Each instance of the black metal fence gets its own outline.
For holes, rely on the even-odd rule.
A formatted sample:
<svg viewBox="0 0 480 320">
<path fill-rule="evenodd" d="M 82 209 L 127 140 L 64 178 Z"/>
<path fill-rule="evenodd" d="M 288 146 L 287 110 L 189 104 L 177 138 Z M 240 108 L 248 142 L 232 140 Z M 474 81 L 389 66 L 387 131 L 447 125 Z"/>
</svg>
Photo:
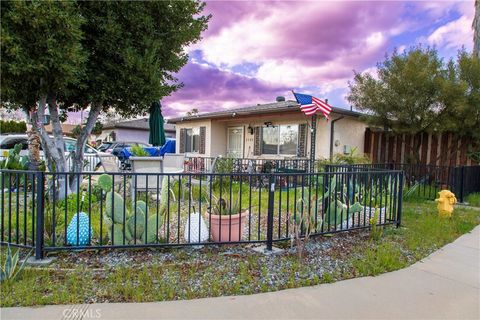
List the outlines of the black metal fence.
<svg viewBox="0 0 480 320">
<path fill-rule="evenodd" d="M 382 225 L 401 223 L 403 172 L 395 170 L 353 171 L 309 173 L 234 173 L 222 174 L 188 173 L 176 174 L 92 173 L 76 174 L 2 170 L 0 183 L 1 195 L 1 212 L 0 229 L 1 243 L 22 247 L 35 248 L 37 258 L 42 258 L 45 252 L 64 250 L 199 245 L 243 243 L 266 243 L 269 250 L 276 241 L 286 241 L 296 234 L 302 234 L 306 225 L 314 226 L 313 235 L 318 235 L 371 227 L 371 223 Z M 71 181 L 76 181 L 78 193 L 70 192 L 68 186 Z"/>
<path fill-rule="evenodd" d="M 400 170 L 404 172 L 404 177 L 405 183 L 404 188 L 406 197 L 418 198 L 432 200 L 438 197 L 438 191 L 445 189 L 449 189 L 455 194 L 459 202 L 465 202 L 467 196 L 472 193 L 480 192 L 480 166 L 462 166 L 458 167 L 442 166 L 419 164 L 399 164 L 391 163 L 389 164 L 368 164 L 346 165 L 328 165 L 325 170 L 333 172 L 363 170 Z"/>
<path fill-rule="evenodd" d="M 461 166 L 457 167 L 420 164 L 390 163 L 339 165 L 324 164 L 320 162 L 313 163 L 307 158 L 268 159 L 222 158 L 217 158 L 216 163 L 220 162 L 224 166 L 213 171 L 212 167 L 216 159 L 212 157 L 186 157 L 185 172 L 214 172 L 219 169 L 223 172 L 246 173 L 298 173 L 311 172 L 312 167 L 314 172 L 339 172 L 389 170 L 400 170 L 404 172 L 404 178 L 405 196 L 415 198 L 433 200 L 438 196 L 438 192 L 443 189 L 449 189 L 456 194 L 458 200 L 463 203 L 469 194 L 480 192 L 480 166 Z"/>
</svg>

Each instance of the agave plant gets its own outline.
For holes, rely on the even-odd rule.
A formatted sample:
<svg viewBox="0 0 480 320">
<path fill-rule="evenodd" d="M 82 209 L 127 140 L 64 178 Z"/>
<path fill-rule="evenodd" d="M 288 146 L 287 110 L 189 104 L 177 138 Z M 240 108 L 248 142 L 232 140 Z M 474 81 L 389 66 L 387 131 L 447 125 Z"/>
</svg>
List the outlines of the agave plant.
<svg viewBox="0 0 480 320">
<path fill-rule="evenodd" d="M 22 264 L 17 268 L 17 266 L 19 259 L 19 249 L 13 255 L 9 244 L 8 247 L 6 260 L 4 264 L 0 270 L 0 282 L 2 282 L 11 279 L 15 279 L 23 270 L 26 262 L 31 253 L 31 250 L 25 258 Z"/>
</svg>

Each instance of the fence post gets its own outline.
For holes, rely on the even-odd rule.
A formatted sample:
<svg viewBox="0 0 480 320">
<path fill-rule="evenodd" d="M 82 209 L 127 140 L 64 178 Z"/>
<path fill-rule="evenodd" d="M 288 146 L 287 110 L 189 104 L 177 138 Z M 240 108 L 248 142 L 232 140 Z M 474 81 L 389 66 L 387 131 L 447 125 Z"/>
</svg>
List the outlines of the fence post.
<svg viewBox="0 0 480 320">
<path fill-rule="evenodd" d="M 270 173 L 269 178 L 269 184 L 268 205 L 267 227 L 267 249 L 268 251 L 272 251 L 273 241 L 273 224 L 274 204 L 274 200 L 275 184 L 274 175 Z"/>
<path fill-rule="evenodd" d="M 459 195 L 460 201 L 462 204 L 464 201 L 464 180 L 465 170 L 465 166 L 461 166 L 460 169 L 460 183 L 459 187 L 460 191 L 460 197 Z"/>
<path fill-rule="evenodd" d="M 404 171 L 401 171 L 399 175 L 399 185 L 398 204 L 397 213 L 396 226 L 398 229 L 401 225 L 402 206 L 403 204 L 403 197 L 404 177 Z"/>
<path fill-rule="evenodd" d="M 36 193 L 37 199 L 36 204 L 37 208 L 36 213 L 36 229 L 35 252 L 35 259 L 39 260 L 44 258 L 43 248 L 44 246 L 44 191 L 45 183 L 44 185 L 45 179 L 44 172 L 40 171 L 35 173 L 36 179 L 36 189 L 37 187 Z"/>
</svg>

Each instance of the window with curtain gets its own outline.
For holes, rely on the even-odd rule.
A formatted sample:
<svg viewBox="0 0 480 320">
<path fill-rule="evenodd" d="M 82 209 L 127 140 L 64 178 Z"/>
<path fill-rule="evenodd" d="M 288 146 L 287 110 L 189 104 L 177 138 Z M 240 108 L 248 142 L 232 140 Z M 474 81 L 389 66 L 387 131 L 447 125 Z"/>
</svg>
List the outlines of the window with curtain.
<svg viewBox="0 0 480 320">
<path fill-rule="evenodd" d="M 296 155 L 298 147 L 298 125 L 279 125 L 277 126 L 262 127 L 262 154 L 279 155 Z"/>
<path fill-rule="evenodd" d="M 200 140 L 200 131 L 199 127 L 194 128 L 186 129 L 185 134 L 185 152 L 199 152 Z"/>
</svg>

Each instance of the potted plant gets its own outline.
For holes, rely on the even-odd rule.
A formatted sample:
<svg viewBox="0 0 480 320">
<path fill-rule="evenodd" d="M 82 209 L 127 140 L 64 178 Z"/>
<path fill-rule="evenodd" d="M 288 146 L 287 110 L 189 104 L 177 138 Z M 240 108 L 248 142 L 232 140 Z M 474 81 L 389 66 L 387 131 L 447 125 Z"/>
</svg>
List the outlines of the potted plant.
<svg viewBox="0 0 480 320">
<path fill-rule="evenodd" d="M 211 223 L 210 231 L 212 237 L 215 242 L 234 242 L 242 240 L 245 222 L 249 214 L 249 210 L 242 210 L 239 201 L 239 196 L 236 201 L 229 201 L 222 198 L 217 198 L 212 195 L 216 203 L 211 204 L 209 208 L 207 208 L 206 217 Z"/>
<path fill-rule="evenodd" d="M 129 159 L 131 163 L 132 172 L 136 174 L 132 178 L 132 185 L 135 189 L 139 190 L 152 191 L 158 191 L 160 187 L 158 180 L 156 174 L 163 172 L 163 158 L 158 156 L 150 156 L 150 154 L 138 145 L 132 145 L 131 150 L 132 155 Z M 147 179 L 148 181 L 148 190 L 147 190 Z M 147 174 L 149 174 L 147 178 Z"/>
</svg>

